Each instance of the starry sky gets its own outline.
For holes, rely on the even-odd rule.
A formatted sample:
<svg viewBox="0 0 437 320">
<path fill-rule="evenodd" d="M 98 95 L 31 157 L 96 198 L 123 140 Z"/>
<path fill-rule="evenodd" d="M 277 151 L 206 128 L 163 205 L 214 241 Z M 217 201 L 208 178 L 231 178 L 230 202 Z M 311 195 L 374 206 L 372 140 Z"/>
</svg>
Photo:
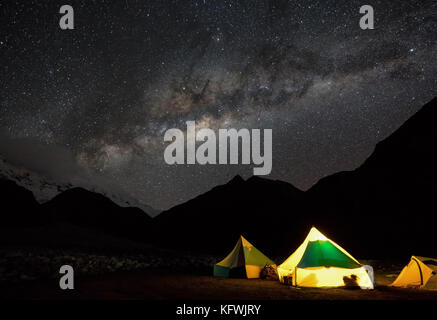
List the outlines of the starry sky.
<svg viewBox="0 0 437 320">
<path fill-rule="evenodd" d="M 185 128 L 185 121 L 195 120 L 199 126 L 213 128 L 269 128 L 273 130 L 273 169 L 268 178 L 287 181 L 302 189 L 307 189 L 322 177 L 343 170 L 350 170 L 360 165 L 373 150 L 376 143 L 391 133 L 423 105 L 437 94 L 437 1 L 375 1 L 333 0 L 319 1 L 225 0 L 141 1 L 137 0 L 85 1 L 0 1 L 0 154 L 8 160 L 66 181 L 80 181 L 108 188 L 124 189 L 130 196 L 159 209 L 165 209 L 189 199 L 231 179 L 236 173 L 248 178 L 253 172 L 251 165 L 167 165 L 164 160 L 164 132 L 170 128 Z M 75 9 L 75 30 L 59 29 L 59 9 L 65 3 Z M 375 11 L 375 30 L 361 30 L 359 8 L 365 4 L 372 5 Z"/>
</svg>

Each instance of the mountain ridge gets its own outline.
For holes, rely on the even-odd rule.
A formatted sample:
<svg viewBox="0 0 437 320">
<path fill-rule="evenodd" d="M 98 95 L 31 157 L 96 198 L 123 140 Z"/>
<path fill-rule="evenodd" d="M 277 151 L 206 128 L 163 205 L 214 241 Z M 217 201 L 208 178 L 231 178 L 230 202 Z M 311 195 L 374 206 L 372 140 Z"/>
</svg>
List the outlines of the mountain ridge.
<svg viewBox="0 0 437 320">
<path fill-rule="evenodd" d="M 220 214 L 215 206 L 229 210 L 236 216 L 243 215 L 233 227 L 233 217 L 226 216 L 230 225 L 218 224 L 218 226 L 235 238 L 238 230 L 246 230 L 241 220 L 266 219 L 260 223 L 270 230 L 263 231 L 258 228 L 252 235 L 252 239 L 271 252 L 284 253 L 283 249 L 288 245 L 295 246 L 312 225 L 319 226 L 330 236 L 342 243 L 349 243 L 354 250 L 364 256 L 385 255 L 384 249 L 379 244 L 383 241 L 393 248 L 391 254 L 398 256 L 409 255 L 421 250 L 432 254 L 432 224 L 437 223 L 437 219 L 430 216 L 427 207 L 436 208 L 432 200 L 437 194 L 437 190 L 434 182 L 437 178 L 435 167 L 437 160 L 432 149 L 437 137 L 437 131 L 432 122 L 436 118 L 437 106 L 437 97 L 425 105 L 394 132 L 376 145 L 373 153 L 355 170 L 339 172 L 321 179 L 311 188 L 306 191 L 302 191 L 287 183 L 257 177 L 248 179 L 238 184 L 241 188 L 232 188 L 235 178 L 220 188 L 216 187 L 181 206 L 176 206 L 162 213 L 167 219 L 156 219 L 156 227 L 164 233 L 167 228 L 180 239 L 179 246 L 192 247 L 201 250 L 205 249 L 187 234 L 197 234 L 201 237 L 211 235 L 219 238 L 215 240 L 209 240 L 209 246 L 219 250 L 223 243 L 227 243 L 227 236 L 221 236 L 220 232 L 212 232 L 207 220 L 217 220 Z M 174 218 L 179 226 L 184 221 L 189 227 L 182 231 L 169 225 Z M 244 187 L 251 179 L 258 182 L 259 191 L 253 192 L 252 187 Z M 199 210 L 208 211 L 205 199 L 210 203 L 209 215 L 206 219 L 199 214 Z M 235 203 L 234 207 L 227 207 L 220 203 L 230 199 Z M 273 224 L 267 217 L 262 218 L 260 211 L 262 207 L 266 211 L 265 215 L 278 222 Z M 276 245 L 269 245 L 263 238 L 265 234 Z M 363 239 L 367 240 L 368 246 L 362 246 Z M 229 190 L 225 195 L 218 190 Z M 409 219 L 408 223 L 402 225 L 404 219 Z M 278 198 L 281 189 L 286 191 Z M 265 202 L 272 203 L 271 207 L 266 206 Z M 240 199 L 236 198 L 235 194 L 241 194 Z M 284 211 L 288 212 L 288 217 L 284 215 Z M 210 232 L 201 232 L 205 228 Z M 283 228 L 288 224 L 289 229 Z M 290 192 L 295 189 L 300 191 Z"/>
<path fill-rule="evenodd" d="M 41 174 L 23 167 L 17 166 L 9 162 L 0 156 L 0 177 L 16 182 L 19 185 L 31 191 L 34 195 L 36 200 L 41 204 L 49 201 L 62 192 L 77 187 L 84 188 L 93 192 L 101 193 L 122 207 L 136 207 L 140 208 L 152 217 L 158 215 L 160 211 L 120 191 L 120 193 L 108 191 L 101 187 L 84 186 L 80 184 L 75 184 L 71 182 L 67 182 L 55 181 Z"/>
<path fill-rule="evenodd" d="M 261 250 L 276 255 L 286 255 L 302 241 L 311 226 L 316 226 L 330 238 L 363 257 L 408 256 L 414 254 L 426 256 L 434 253 L 433 239 L 434 227 L 437 223 L 434 199 L 437 193 L 435 164 L 437 160 L 433 147 L 437 138 L 437 130 L 432 122 L 436 118 L 437 98 L 428 103 L 408 120 L 397 130 L 375 146 L 374 152 L 356 170 L 339 172 L 321 179 L 309 190 L 303 191 L 287 182 L 254 176 L 244 180 L 239 174 L 225 184 L 216 186 L 210 190 L 184 203 L 174 206 L 152 219 L 138 209 L 121 207 L 105 196 L 82 188 L 71 188 L 62 192 L 46 203 L 39 205 L 31 193 L 12 181 L 1 180 L 0 193 L 4 197 L 12 193 L 20 196 L 12 197 L 6 203 L 11 212 L 18 212 L 18 219 L 12 218 L 10 224 L 17 224 L 21 220 L 69 223 L 145 242 L 149 241 L 158 246 L 167 246 L 187 251 L 221 252 L 232 247 L 239 235 L 243 234 Z M 31 216 L 22 213 L 35 212 Z"/>
</svg>

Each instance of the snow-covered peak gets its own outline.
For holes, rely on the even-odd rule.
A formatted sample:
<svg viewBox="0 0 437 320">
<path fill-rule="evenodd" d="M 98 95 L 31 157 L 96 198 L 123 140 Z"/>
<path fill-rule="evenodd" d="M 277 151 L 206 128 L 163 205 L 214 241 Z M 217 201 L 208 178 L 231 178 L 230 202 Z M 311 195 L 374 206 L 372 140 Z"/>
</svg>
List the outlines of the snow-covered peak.
<svg viewBox="0 0 437 320">
<path fill-rule="evenodd" d="M 159 214 L 161 212 L 122 192 L 112 192 L 96 186 L 85 185 L 84 183 L 75 183 L 64 181 L 54 181 L 47 177 L 39 173 L 9 163 L 0 156 L 0 178 L 5 178 L 14 181 L 19 185 L 31 191 L 39 203 L 47 202 L 58 194 L 73 187 L 82 187 L 94 192 L 100 193 L 107 197 L 120 206 L 125 207 L 138 207 L 153 217 Z"/>
</svg>

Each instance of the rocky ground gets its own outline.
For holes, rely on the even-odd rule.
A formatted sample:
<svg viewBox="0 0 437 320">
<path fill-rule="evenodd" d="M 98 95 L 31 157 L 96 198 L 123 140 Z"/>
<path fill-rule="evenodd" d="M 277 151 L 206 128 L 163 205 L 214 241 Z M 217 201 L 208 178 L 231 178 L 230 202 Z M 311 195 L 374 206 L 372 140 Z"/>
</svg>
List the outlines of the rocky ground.
<svg viewBox="0 0 437 320">
<path fill-rule="evenodd" d="M 222 257 L 175 252 L 151 248 L 143 253 L 113 254 L 67 250 L 32 248 L 25 249 L 0 248 L 0 299 L 156 299 L 160 300 L 171 299 L 201 299 L 280 300 L 284 299 L 301 300 L 344 300 L 394 300 L 417 299 L 422 300 L 437 299 L 437 292 L 422 290 L 389 288 L 388 286 L 408 261 L 392 261 L 360 260 L 364 264 L 368 264 L 374 267 L 377 286 L 376 290 L 316 289 L 295 288 L 284 285 L 276 281 L 215 278 L 211 276 L 212 265 Z M 75 290 L 60 290 L 58 282 L 60 277 L 59 268 L 64 264 L 72 265 L 75 273 Z M 277 258 L 281 262 L 284 258 Z"/>
<path fill-rule="evenodd" d="M 0 248 L 0 282 L 15 282 L 25 280 L 47 279 L 59 277 L 59 268 L 63 265 L 71 265 L 77 274 L 86 275 L 99 275 L 117 272 L 129 272 L 163 268 L 178 271 L 189 271 L 208 275 L 212 269 L 212 265 L 224 257 L 193 254 L 153 248 L 145 249 L 143 253 L 135 253 L 123 254 L 119 253 L 87 252 L 80 250 L 29 248 L 25 249 L 10 247 L 8 248 Z M 364 264 L 368 264 L 374 267 L 376 275 L 395 276 L 399 273 L 405 263 L 397 261 L 396 262 L 371 260 L 360 260 Z M 275 261 L 282 261 L 286 258 L 276 258 Z"/>
<path fill-rule="evenodd" d="M 100 275 L 121 272 L 137 272 L 146 270 L 163 268 L 177 270 L 187 270 L 203 272 L 209 269 L 218 259 L 211 256 L 196 256 L 164 250 L 151 250 L 145 253 L 123 254 L 88 253 L 83 251 L 71 250 L 42 249 L 38 248 L 26 249 L 4 248 L 0 250 L 0 283 L 4 282 L 13 283 L 22 281 L 46 279 L 59 278 L 59 270 L 62 265 L 71 265 L 76 274 L 83 276 Z"/>
</svg>

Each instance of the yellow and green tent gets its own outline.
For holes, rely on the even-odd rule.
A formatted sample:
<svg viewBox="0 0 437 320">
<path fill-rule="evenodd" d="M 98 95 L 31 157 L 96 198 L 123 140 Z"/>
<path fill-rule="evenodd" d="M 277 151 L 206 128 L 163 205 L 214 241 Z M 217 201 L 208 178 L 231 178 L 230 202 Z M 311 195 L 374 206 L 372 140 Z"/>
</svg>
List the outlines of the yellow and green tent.
<svg viewBox="0 0 437 320">
<path fill-rule="evenodd" d="M 412 256 L 410 261 L 408 265 L 404 267 L 399 275 L 396 280 L 390 285 L 396 287 L 403 287 L 422 288 L 426 289 L 437 290 L 437 259 L 417 256 Z"/>
<path fill-rule="evenodd" d="M 291 284 L 295 286 L 308 287 L 338 287 L 350 285 L 355 285 L 367 289 L 373 289 L 373 283 L 365 268 L 353 257 L 345 250 L 337 244 L 323 235 L 320 231 L 313 227 L 304 241 L 293 254 L 280 265 L 278 267 L 278 273 L 280 281 L 284 283 L 284 277 L 291 277 Z"/>
<path fill-rule="evenodd" d="M 214 265 L 213 275 L 217 277 L 259 278 L 261 270 L 267 265 L 274 265 L 274 262 L 267 257 L 242 236 L 240 236 L 233 250 L 221 261 Z"/>
</svg>

